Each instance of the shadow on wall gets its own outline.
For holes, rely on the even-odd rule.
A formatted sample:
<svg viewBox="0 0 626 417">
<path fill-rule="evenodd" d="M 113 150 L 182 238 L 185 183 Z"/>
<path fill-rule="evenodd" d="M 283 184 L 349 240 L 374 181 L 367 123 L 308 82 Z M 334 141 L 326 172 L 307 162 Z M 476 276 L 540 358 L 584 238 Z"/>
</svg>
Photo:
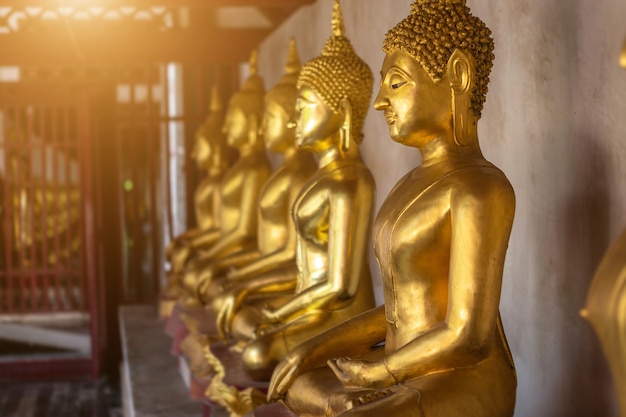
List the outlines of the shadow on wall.
<svg viewBox="0 0 626 417">
<path fill-rule="evenodd" d="M 590 408 L 585 415 L 608 416 L 615 414 L 616 406 L 615 388 L 611 383 L 610 371 L 599 342 L 590 325 L 580 315 L 580 311 L 583 307 L 595 272 L 610 244 L 610 186 L 608 179 L 607 165 L 609 156 L 596 137 L 589 135 L 582 135 L 580 144 L 581 160 L 587 162 L 576 167 L 572 184 L 576 184 L 572 197 L 563 208 L 563 240 L 564 244 L 561 255 L 566 260 L 559 291 L 561 296 L 558 300 L 563 311 L 573 320 L 574 332 L 569 334 L 568 346 L 564 346 L 577 366 L 571 367 L 570 374 L 563 381 L 565 393 L 572 399 L 581 394 L 587 397 L 584 402 Z"/>
</svg>

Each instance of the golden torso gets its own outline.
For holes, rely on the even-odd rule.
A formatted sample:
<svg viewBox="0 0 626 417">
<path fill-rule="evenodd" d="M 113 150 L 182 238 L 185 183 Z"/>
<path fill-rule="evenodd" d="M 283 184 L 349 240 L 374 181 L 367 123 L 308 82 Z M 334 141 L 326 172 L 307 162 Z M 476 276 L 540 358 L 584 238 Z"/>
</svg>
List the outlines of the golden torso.
<svg viewBox="0 0 626 417">
<path fill-rule="evenodd" d="M 466 194 L 478 184 L 498 193 L 492 197 L 513 202 L 510 184 L 502 172 L 483 158 L 472 157 L 453 159 L 430 166 L 420 166 L 401 179 L 383 204 L 374 225 L 374 237 L 375 253 L 381 268 L 385 305 L 386 330 L 385 349 L 387 355 L 391 355 L 436 329 L 450 325 L 450 314 L 451 286 L 466 286 L 458 281 L 452 283 L 455 250 L 453 239 L 464 239 L 463 245 L 480 245 L 481 236 L 473 236 L 471 224 L 462 226 L 465 236 L 454 235 L 454 219 L 464 208 L 452 203 L 456 196 Z M 473 386 L 477 393 L 489 392 L 488 386 L 495 384 L 505 393 L 510 393 L 516 382 L 513 362 L 499 317 L 493 322 L 486 355 L 479 361 L 472 354 L 473 345 L 458 346 L 456 364 L 439 374 L 439 378 L 452 378 L 447 380 L 451 391 L 457 386 L 463 391 L 468 389 L 466 378 L 475 378 Z M 476 260 L 484 265 L 477 267 L 467 264 L 463 267 L 473 276 L 492 267 L 501 268 L 498 252 L 494 251 L 491 255 Z M 512 220 L 513 207 L 503 205 L 503 211 L 491 213 L 507 223 Z M 497 394 L 499 408 L 508 410 L 511 394 Z M 429 386 L 427 380 L 418 378 L 406 384 L 420 391 Z M 467 291 L 471 291 L 473 286 L 467 286 Z M 457 367 L 466 369 L 459 373 Z"/>
<path fill-rule="evenodd" d="M 393 351 L 445 320 L 447 310 L 451 236 L 450 193 L 462 187 L 464 179 L 477 170 L 488 170 L 502 176 L 500 171 L 484 160 L 461 160 L 456 162 L 426 167 L 420 166 L 401 179 L 386 199 L 377 216 L 374 227 L 374 248 L 382 275 L 387 323 L 386 350 Z"/>
<path fill-rule="evenodd" d="M 220 218 L 220 228 L 222 234 L 227 234 L 236 228 L 239 224 L 241 216 L 245 215 L 251 211 L 256 211 L 256 207 L 246 207 L 245 200 L 247 190 L 246 183 L 253 181 L 257 184 L 263 185 L 269 177 L 271 172 L 270 164 L 264 151 L 259 151 L 246 156 L 242 156 L 229 171 L 225 174 L 220 186 L 221 207 Z M 257 200 L 253 199 L 253 203 L 257 205 Z"/>
<path fill-rule="evenodd" d="M 350 199 L 370 205 L 373 199 L 375 186 L 373 177 L 367 167 L 361 163 L 341 162 L 320 169 L 304 188 L 294 205 L 294 221 L 296 225 L 298 238 L 297 244 L 296 261 L 298 269 L 298 284 L 296 292 L 301 292 L 314 285 L 328 279 L 329 263 L 333 256 L 329 252 L 329 223 L 331 212 L 332 199 L 336 200 L 343 194 L 355 194 L 359 197 Z M 357 276 L 364 274 L 362 280 L 370 280 L 366 244 L 363 249 L 356 251 L 350 254 L 359 260 L 358 270 L 348 272 Z M 368 242 L 371 226 L 368 224 L 358 229 L 350 230 L 353 236 L 345 236 L 358 242 Z M 351 210 L 365 209 L 354 204 Z M 362 285 L 361 288 L 366 289 L 369 285 Z"/>
<path fill-rule="evenodd" d="M 292 158 L 284 163 L 272 174 L 263 191 L 259 206 L 259 223 L 258 246 L 260 253 L 264 255 L 280 250 L 286 245 L 290 228 L 294 228 L 291 216 L 291 210 L 294 200 L 293 196 L 311 176 L 315 171 L 316 166 L 311 156 L 305 153 L 297 152 Z"/>
<path fill-rule="evenodd" d="M 206 230 L 218 227 L 221 201 L 219 197 L 219 187 L 224 173 L 218 173 L 220 174 L 210 175 L 202 181 L 196 190 L 194 197 L 196 219 L 199 230 Z"/>
</svg>

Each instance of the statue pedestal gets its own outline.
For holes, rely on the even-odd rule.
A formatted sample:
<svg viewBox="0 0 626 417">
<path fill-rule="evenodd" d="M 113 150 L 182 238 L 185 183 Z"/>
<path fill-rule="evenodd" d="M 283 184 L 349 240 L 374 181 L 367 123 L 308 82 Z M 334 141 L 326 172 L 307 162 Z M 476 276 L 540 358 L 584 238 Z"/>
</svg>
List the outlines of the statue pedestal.
<svg viewBox="0 0 626 417">
<path fill-rule="evenodd" d="M 166 333 L 172 337 L 170 353 L 178 357 L 179 374 L 188 390 L 186 396 L 191 399 L 197 401 L 197 405 L 202 408 L 202 415 L 208 417 L 229 416 L 233 408 L 246 417 L 298 417 L 281 404 L 264 404 L 269 382 L 261 382 L 250 379 L 243 368 L 241 358 L 241 352 L 236 349 L 233 343 L 215 342 L 208 345 L 212 361 L 206 361 L 204 349 L 211 336 L 216 334 L 215 319 L 210 312 L 203 309 L 187 309 L 176 303 L 166 323 Z M 160 376 L 157 380 L 163 380 Z"/>
<path fill-rule="evenodd" d="M 244 417 L 299 417 L 292 412 L 281 403 L 274 403 L 262 406 L 256 409 L 252 412 L 245 415 Z"/>
<path fill-rule="evenodd" d="M 244 415 L 265 404 L 268 383 L 256 381 L 249 378 L 242 366 L 241 354 L 232 343 L 217 342 L 210 345 L 206 357 L 208 363 L 212 366 L 214 373 L 205 395 L 210 404 L 215 404 L 227 410 L 233 415 Z"/>
<path fill-rule="evenodd" d="M 180 378 L 179 370 L 177 364 L 167 352 L 170 342 L 162 330 L 162 323 L 157 317 L 155 306 L 124 306 L 119 309 L 119 318 L 124 358 L 121 376 L 122 380 L 124 408 L 129 415 L 163 417 L 211 417 L 208 411 L 201 403 L 190 399 L 188 389 Z"/>
<path fill-rule="evenodd" d="M 172 310 L 171 314 L 167 320 L 165 329 L 165 333 L 173 338 L 171 345 L 170 352 L 174 355 L 181 355 L 180 344 L 183 339 L 187 336 L 189 332 L 185 324 L 182 320 L 182 316 L 183 312 L 181 308 L 177 303 Z"/>
<path fill-rule="evenodd" d="M 228 385 L 235 387 L 239 389 L 253 388 L 257 389 L 265 394 L 270 382 L 256 381 L 248 377 L 242 365 L 241 352 L 237 350 L 232 342 L 217 342 L 210 345 L 211 352 L 221 363 L 225 371 L 223 382 Z"/>
<path fill-rule="evenodd" d="M 177 299 L 165 296 L 166 295 L 161 295 L 159 298 L 158 313 L 160 318 L 164 319 L 168 319 L 172 314 L 175 307 L 177 303 Z"/>
<path fill-rule="evenodd" d="M 170 335 L 173 339 L 170 351 L 173 355 L 181 355 L 185 353 L 183 347 L 183 341 L 191 334 L 199 334 L 214 338 L 217 334 L 217 330 L 215 326 L 216 319 L 213 313 L 202 308 L 186 308 L 177 303 L 172 310 L 172 312 L 167 321 L 165 330 L 166 334 Z"/>
</svg>

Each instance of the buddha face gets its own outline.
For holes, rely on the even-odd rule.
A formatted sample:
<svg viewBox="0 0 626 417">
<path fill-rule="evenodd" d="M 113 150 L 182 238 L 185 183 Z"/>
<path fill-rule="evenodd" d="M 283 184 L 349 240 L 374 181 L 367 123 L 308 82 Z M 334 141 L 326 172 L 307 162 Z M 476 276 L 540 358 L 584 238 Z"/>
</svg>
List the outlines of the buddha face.
<svg viewBox="0 0 626 417">
<path fill-rule="evenodd" d="M 196 138 L 194 146 L 192 150 L 191 157 L 196 163 L 199 169 L 205 169 L 209 168 L 211 156 L 211 146 L 207 138 L 204 133 L 198 132 Z"/>
<path fill-rule="evenodd" d="M 287 112 L 280 105 L 271 100 L 266 102 L 262 124 L 265 142 L 267 149 L 273 152 L 284 152 L 289 146 L 293 146 L 293 142 L 292 129 L 288 127 L 289 118 Z"/>
<path fill-rule="evenodd" d="M 342 125 L 343 121 L 341 115 L 335 112 L 323 102 L 319 95 L 314 90 L 307 86 L 303 86 L 299 91 L 298 97 L 296 101 L 295 114 L 296 129 L 295 133 L 296 139 L 296 144 L 299 149 L 314 151 L 322 151 L 329 146 L 328 140 L 338 132 Z"/>
<path fill-rule="evenodd" d="M 451 131 L 452 121 L 451 88 L 446 75 L 438 82 L 434 82 L 427 73 L 415 59 L 408 54 L 400 50 L 396 50 L 385 56 L 381 72 L 381 83 L 380 90 L 374 104 L 375 109 L 383 111 L 388 125 L 391 138 L 395 141 L 409 146 L 418 147 L 424 146 L 434 139 L 447 135 Z"/>
<path fill-rule="evenodd" d="M 223 128 L 223 132 L 226 136 L 228 145 L 238 148 L 245 146 L 249 141 L 250 136 L 249 133 L 249 122 L 245 112 L 239 106 L 231 106 L 228 111 L 226 117 Z"/>
</svg>

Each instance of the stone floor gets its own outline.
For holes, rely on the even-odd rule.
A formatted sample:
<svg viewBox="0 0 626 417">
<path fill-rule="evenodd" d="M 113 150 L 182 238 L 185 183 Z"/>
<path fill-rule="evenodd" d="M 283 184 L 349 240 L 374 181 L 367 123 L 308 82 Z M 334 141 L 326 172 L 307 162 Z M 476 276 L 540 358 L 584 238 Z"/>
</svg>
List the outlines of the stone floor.
<svg viewBox="0 0 626 417">
<path fill-rule="evenodd" d="M 121 404 L 119 388 L 103 382 L 70 382 L 66 381 L 50 382 L 35 382 L 23 383 L 0 381 L 0 416 L 5 417 L 122 417 Z"/>
</svg>

